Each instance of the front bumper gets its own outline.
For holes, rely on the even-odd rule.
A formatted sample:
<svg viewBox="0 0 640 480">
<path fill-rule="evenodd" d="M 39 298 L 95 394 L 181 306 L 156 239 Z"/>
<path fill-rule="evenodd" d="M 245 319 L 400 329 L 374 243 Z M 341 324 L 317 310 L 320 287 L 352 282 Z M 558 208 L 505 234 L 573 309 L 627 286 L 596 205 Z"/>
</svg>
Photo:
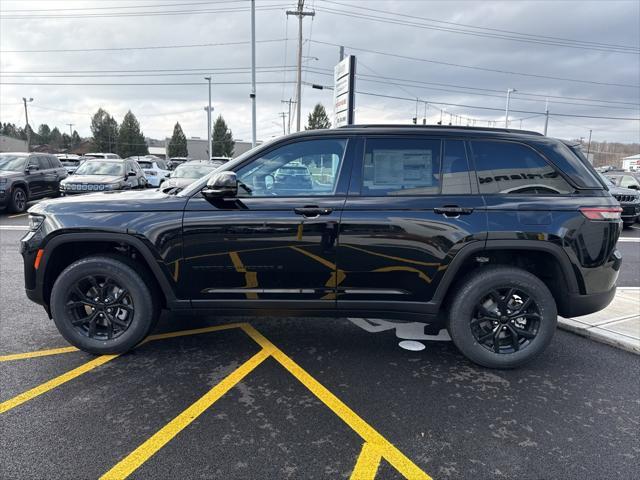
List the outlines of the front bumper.
<svg viewBox="0 0 640 480">
<path fill-rule="evenodd" d="M 621 207 L 623 210 L 621 216 L 624 222 L 627 223 L 633 222 L 640 214 L 640 204 L 635 203 L 633 204 L 627 204 L 621 203 Z"/>
</svg>

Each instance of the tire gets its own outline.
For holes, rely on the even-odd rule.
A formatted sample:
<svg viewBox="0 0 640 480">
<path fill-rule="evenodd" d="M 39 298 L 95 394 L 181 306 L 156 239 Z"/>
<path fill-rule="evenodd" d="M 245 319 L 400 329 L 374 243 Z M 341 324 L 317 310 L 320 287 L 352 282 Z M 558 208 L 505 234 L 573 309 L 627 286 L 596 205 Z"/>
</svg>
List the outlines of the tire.
<svg viewBox="0 0 640 480">
<path fill-rule="evenodd" d="M 159 313 L 149 283 L 129 264 L 128 259 L 105 255 L 88 257 L 77 261 L 66 268 L 55 281 L 51 296 L 51 310 L 54 321 L 61 335 L 71 344 L 84 351 L 95 354 L 118 354 L 126 352 L 134 347 L 145 338 L 156 323 Z"/>
<path fill-rule="evenodd" d="M 473 362 L 485 367 L 503 369 L 519 367 L 532 360 L 548 346 L 555 332 L 557 323 L 557 310 L 555 301 L 548 288 L 539 278 L 528 272 L 518 268 L 502 266 L 482 267 L 454 288 L 457 290 L 449 311 L 447 327 L 452 340 L 461 353 Z"/>
<path fill-rule="evenodd" d="M 12 190 L 11 195 L 9 207 L 9 211 L 13 213 L 21 213 L 25 211 L 27 206 L 28 199 L 28 195 L 26 191 L 23 187 L 17 187 Z"/>
<path fill-rule="evenodd" d="M 631 222 L 623 222 L 623 228 L 630 228 L 634 225 L 635 221 L 635 220 Z"/>
</svg>

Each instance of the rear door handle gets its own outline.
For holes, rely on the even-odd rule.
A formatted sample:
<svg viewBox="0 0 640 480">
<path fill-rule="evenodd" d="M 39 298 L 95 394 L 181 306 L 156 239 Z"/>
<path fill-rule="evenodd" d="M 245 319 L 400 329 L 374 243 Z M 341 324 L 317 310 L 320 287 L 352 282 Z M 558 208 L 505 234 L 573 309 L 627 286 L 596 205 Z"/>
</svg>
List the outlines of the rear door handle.
<svg viewBox="0 0 640 480">
<path fill-rule="evenodd" d="M 317 206 L 307 206 L 303 207 L 294 208 L 294 212 L 299 215 L 301 215 L 307 218 L 316 218 L 322 215 L 327 215 L 331 214 L 333 210 L 330 208 L 321 208 Z"/>
<path fill-rule="evenodd" d="M 437 207 L 433 209 L 436 214 L 441 214 L 447 217 L 457 217 L 461 215 L 467 215 L 473 213 L 473 208 L 462 207 L 456 206 L 445 206 L 441 207 Z"/>
</svg>

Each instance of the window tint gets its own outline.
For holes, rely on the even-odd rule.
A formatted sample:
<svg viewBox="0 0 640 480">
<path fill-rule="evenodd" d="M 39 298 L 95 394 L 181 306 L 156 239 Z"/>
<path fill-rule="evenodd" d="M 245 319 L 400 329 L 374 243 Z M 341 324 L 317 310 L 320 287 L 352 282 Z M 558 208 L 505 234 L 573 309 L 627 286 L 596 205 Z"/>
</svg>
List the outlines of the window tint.
<svg viewBox="0 0 640 480">
<path fill-rule="evenodd" d="M 567 183 L 557 171 L 532 149 L 522 144 L 507 142 L 485 141 L 470 141 L 472 149 L 478 178 L 480 193 L 491 194 L 499 193 L 508 194 L 566 194 L 573 193 L 574 189 Z"/>
<path fill-rule="evenodd" d="M 363 179 L 362 194 L 370 196 L 401 195 L 414 195 L 437 194 L 439 190 L 440 150 L 440 140 L 411 138 L 367 138 L 363 167 Z"/>
<path fill-rule="evenodd" d="M 347 142 L 345 139 L 319 139 L 302 141 L 277 148 L 237 170 L 238 180 L 251 189 L 251 194 L 240 187 L 239 196 L 298 196 L 331 195 L 335 189 Z"/>
<path fill-rule="evenodd" d="M 54 156 L 50 156 L 49 158 L 50 162 L 52 168 L 61 168 L 62 166 L 62 165 L 58 157 Z"/>
<path fill-rule="evenodd" d="M 442 194 L 471 194 L 471 183 L 467 159 L 464 142 L 461 140 L 445 140 L 444 153 L 441 172 Z"/>
<path fill-rule="evenodd" d="M 47 170 L 51 168 L 47 156 L 38 156 L 37 159 L 38 166 L 40 170 Z"/>
</svg>

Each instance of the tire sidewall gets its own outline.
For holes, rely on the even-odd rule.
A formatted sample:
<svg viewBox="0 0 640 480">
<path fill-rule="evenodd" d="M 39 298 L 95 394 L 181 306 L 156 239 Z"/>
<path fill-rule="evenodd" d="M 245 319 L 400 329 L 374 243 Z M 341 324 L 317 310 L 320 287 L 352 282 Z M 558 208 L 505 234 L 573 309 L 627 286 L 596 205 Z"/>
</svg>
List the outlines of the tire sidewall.
<svg viewBox="0 0 640 480">
<path fill-rule="evenodd" d="M 129 266 L 112 258 L 104 257 L 93 257 L 75 262 L 64 270 L 55 281 L 51 296 L 51 310 L 54 321 L 60 333 L 68 342 L 82 350 L 98 354 L 124 353 L 142 341 L 149 331 L 154 317 L 153 299 L 142 278 Z M 132 298 L 134 307 L 134 316 L 128 329 L 115 339 L 107 340 L 93 339 L 83 335 L 75 329 L 71 323 L 71 317 L 67 312 L 65 306 L 67 293 L 76 282 L 90 275 L 109 275 L 122 287 L 128 290 Z"/>
<path fill-rule="evenodd" d="M 491 368 L 514 368 L 530 361 L 542 352 L 549 344 L 555 332 L 557 324 L 557 311 L 555 301 L 544 283 L 528 272 L 519 269 L 505 268 L 488 269 L 475 275 L 462 285 L 457 294 L 450 310 L 448 328 L 453 341 L 463 354 L 476 363 Z M 539 328 L 537 335 L 524 349 L 508 354 L 499 354 L 488 350 L 476 340 L 471 330 L 470 322 L 478 302 L 492 289 L 510 287 L 516 288 L 531 296 L 538 306 L 541 316 Z"/>
</svg>

